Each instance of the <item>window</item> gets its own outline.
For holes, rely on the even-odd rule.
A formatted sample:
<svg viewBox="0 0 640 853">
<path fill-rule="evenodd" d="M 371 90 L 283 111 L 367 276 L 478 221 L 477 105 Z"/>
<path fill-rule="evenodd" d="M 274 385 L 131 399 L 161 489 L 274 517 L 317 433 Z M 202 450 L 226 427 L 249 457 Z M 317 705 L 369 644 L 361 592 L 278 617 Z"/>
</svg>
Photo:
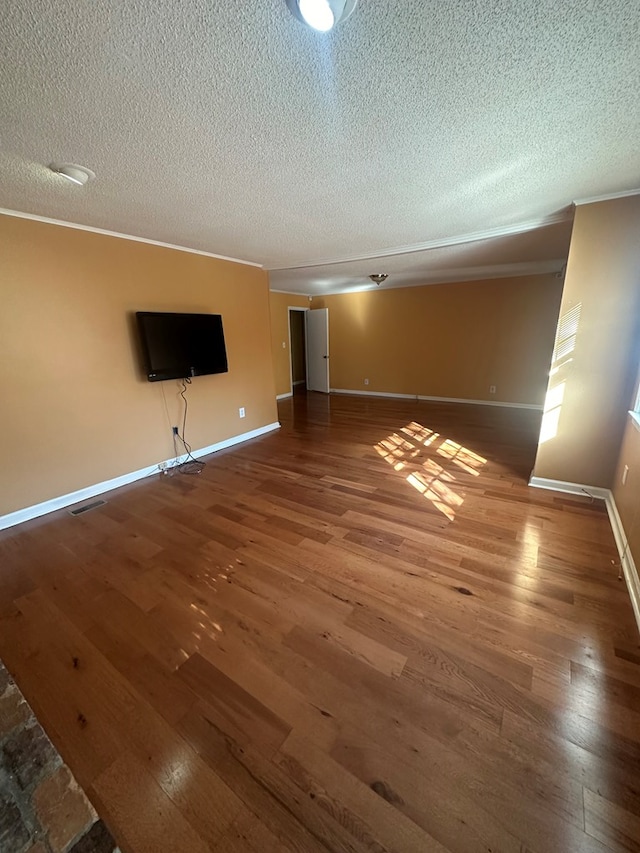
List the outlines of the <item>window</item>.
<svg viewBox="0 0 640 853">
<path fill-rule="evenodd" d="M 629 411 L 629 414 L 635 427 L 640 431 L 640 377 L 638 383 L 636 387 L 636 391 L 634 401 L 633 409 Z"/>
</svg>

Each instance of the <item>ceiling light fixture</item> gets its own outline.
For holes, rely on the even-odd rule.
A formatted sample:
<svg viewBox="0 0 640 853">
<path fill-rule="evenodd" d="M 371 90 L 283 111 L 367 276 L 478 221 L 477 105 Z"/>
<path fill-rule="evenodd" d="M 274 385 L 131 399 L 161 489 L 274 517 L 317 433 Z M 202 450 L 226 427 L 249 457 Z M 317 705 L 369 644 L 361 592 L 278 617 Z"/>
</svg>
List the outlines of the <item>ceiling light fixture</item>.
<svg viewBox="0 0 640 853">
<path fill-rule="evenodd" d="M 336 25 L 347 19 L 351 15 L 355 8 L 358 0 L 286 0 L 289 9 L 296 18 L 311 28 L 319 32 L 328 32 Z"/>
<path fill-rule="evenodd" d="M 369 275 L 370 280 L 379 286 L 389 278 L 388 274 L 377 273 L 379 274 L 373 274 Z"/>
<path fill-rule="evenodd" d="M 74 164 L 51 164 L 49 168 L 56 174 L 77 185 L 84 186 L 90 180 L 95 179 L 95 173 L 86 167 Z"/>
</svg>

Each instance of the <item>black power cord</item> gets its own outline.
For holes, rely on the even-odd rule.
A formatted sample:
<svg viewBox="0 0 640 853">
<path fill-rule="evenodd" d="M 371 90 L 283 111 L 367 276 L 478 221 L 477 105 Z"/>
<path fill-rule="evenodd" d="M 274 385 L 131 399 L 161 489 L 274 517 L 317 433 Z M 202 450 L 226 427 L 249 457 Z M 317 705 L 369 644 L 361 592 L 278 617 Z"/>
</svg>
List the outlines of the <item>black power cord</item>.
<svg viewBox="0 0 640 853">
<path fill-rule="evenodd" d="M 182 435 L 175 427 L 174 434 L 178 437 L 186 452 L 187 459 L 177 466 L 180 472 L 186 474 L 200 474 L 205 467 L 206 463 L 195 458 L 192 454 L 192 449 L 185 437 L 188 408 L 188 403 L 186 395 L 187 386 L 191 384 L 191 379 L 187 377 L 182 380 L 182 387 L 180 394 L 184 402 L 184 411 L 182 429 Z"/>
</svg>

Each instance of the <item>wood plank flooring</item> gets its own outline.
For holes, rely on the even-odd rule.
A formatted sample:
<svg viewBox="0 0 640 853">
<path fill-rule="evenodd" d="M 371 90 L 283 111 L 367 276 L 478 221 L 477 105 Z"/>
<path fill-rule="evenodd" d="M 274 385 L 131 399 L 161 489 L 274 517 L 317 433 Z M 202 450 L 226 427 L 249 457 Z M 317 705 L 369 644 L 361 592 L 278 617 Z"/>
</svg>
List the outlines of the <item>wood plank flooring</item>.
<svg viewBox="0 0 640 853">
<path fill-rule="evenodd" d="M 211 457 L 201 476 L 158 477 L 108 494 L 108 504 L 77 517 L 59 513 L 0 534 L 0 656 L 125 853 L 248 851 L 448 853 L 596 853 L 640 850 L 640 643 L 624 584 L 618 581 L 613 538 L 602 502 L 531 489 L 526 484 L 533 461 L 540 415 L 524 410 L 308 394 L 281 403 L 281 431 Z"/>
</svg>

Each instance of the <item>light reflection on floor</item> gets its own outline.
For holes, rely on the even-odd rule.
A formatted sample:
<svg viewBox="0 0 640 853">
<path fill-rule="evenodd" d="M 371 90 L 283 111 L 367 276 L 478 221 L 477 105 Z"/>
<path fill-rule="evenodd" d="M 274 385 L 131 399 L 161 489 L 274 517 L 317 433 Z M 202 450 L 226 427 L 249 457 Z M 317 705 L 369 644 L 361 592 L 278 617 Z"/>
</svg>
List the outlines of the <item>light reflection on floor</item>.
<svg viewBox="0 0 640 853">
<path fill-rule="evenodd" d="M 218 636 L 224 634 L 224 630 L 220 623 L 211 618 L 204 607 L 194 601 L 190 604 L 190 608 L 200 620 L 197 624 L 197 628 L 202 629 L 202 633 L 209 639 L 215 642 Z M 215 593 L 217 592 L 216 585 L 218 579 L 229 582 L 231 571 L 233 567 L 230 563 L 229 566 L 221 571 L 215 576 L 209 571 L 200 574 L 199 579 Z M 202 636 L 196 629 L 192 633 L 193 638 L 200 643 Z"/>
<path fill-rule="evenodd" d="M 414 421 L 401 428 L 399 433 L 392 433 L 373 447 L 397 472 L 406 471 L 406 481 L 452 522 L 455 517 L 455 511 L 464 501 L 456 476 L 452 471 L 457 469 L 477 477 L 487 460 L 473 451 L 448 438 L 442 439 L 439 434 Z M 443 463 L 439 464 L 431 458 L 420 460 L 425 447 L 435 448 L 437 454 L 443 458 Z"/>
</svg>

